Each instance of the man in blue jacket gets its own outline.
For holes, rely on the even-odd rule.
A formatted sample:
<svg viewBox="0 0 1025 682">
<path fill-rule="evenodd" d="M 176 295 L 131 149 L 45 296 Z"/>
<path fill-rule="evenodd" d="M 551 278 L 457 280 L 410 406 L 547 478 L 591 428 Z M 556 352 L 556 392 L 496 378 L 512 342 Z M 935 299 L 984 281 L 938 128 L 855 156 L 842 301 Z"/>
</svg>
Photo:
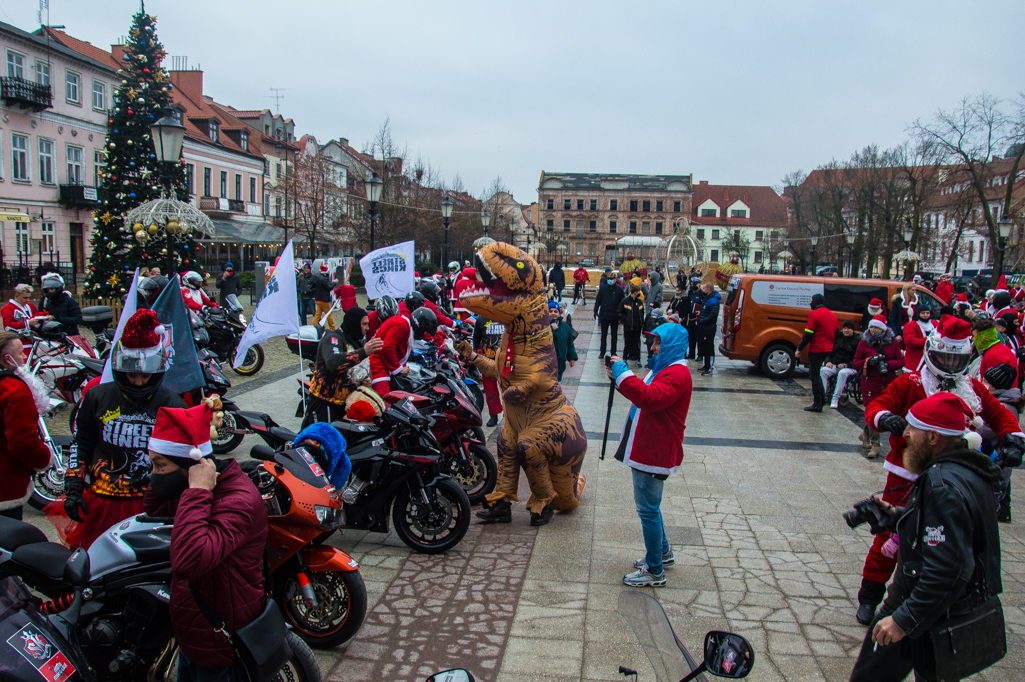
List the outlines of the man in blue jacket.
<svg viewBox="0 0 1025 682">
<path fill-rule="evenodd" d="M 705 362 L 700 374 L 707 376 L 713 372 L 715 354 L 714 343 L 716 326 L 718 319 L 721 303 L 721 299 L 711 283 L 706 283 L 701 286 L 704 297 L 697 321 L 697 329 L 700 335 L 698 350 L 699 354 Z"/>
<path fill-rule="evenodd" d="M 619 320 L 618 315 L 619 305 L 625 297 L 623 289 L 618 286 L 610 268 L 606 268 L 595 299 L 594 317 L 599 320 L 601 332 L 600 356 L 604 356 L 606 352 L 606 341 L 610 326 L 612 331 L 611 352 L 614 356 L 617 352 L 617 347 Z"/>
</svg>

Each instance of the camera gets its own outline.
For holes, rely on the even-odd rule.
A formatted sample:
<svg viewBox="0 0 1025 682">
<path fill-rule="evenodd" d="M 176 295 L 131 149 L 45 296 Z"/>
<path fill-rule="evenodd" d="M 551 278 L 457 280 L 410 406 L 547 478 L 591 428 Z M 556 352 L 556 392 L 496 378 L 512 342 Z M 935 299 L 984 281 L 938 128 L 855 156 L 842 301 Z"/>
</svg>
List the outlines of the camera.
<svg viewBox="0 0 1025 682">
<path fill-rule="evenodd" d="M 611 356 L 606 355 L 604 359 L 604 363 L 606 368 L 611 368 L 612 363 L 611 360 Z"/>
<path fill-rule="evenodd" d="M 885 531 L 889 521 L 889 517 L 873 496 L 858 501 L 853 504 L 853 510 L 842 513 L 843 518 L 849 527 L 853 529 L 868 522 L 873 535 Z"/>
<path fill-rule="evenodd" d="M 877 356 L 877 360 L 876 365 L 880 375 L 884 375 L 888 374 L 889 370 L 888 362 L 886 356 L 881 354 Z"/>
</svg>

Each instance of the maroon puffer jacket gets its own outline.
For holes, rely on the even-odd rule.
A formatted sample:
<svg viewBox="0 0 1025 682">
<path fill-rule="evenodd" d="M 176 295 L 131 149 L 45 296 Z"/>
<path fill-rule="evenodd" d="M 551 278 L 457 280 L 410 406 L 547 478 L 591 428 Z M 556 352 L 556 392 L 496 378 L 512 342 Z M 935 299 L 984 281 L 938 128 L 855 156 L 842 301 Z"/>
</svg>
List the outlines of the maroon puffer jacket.
<svg viewBox="0 0 1025 682">
<path fill-rule="evenodd" d="M 189 488 L 174 502 L 162 502 L 147 489 L 144 502 L 147 513 L 157 516 L 175 516 L 171 545 L 172 573 L 170 615 L 176 638 L 186 656 L 197 665 L 208 667 L 225 667 L 234 663 L 236 658 L 228 638 L 215 632 L 198 608 L 189 590 L 188 579 L 194 580 L 203 597 L 231 631 L 249 623 L 261 613 L 265 602 L 262 563 L 268 526 L 265 505 L 255 486 L 234 460 L 217 461 L 219 473 L 214 491 Z"/>
<path fill-rule="evenodd" d="M 866 406 L 873 400 L 883 393 L 884 389 L 897 377 L 897 371 L 903 367 L 904 363 L 900 348 L 891 330 L 887 329 L 884 333 L 884 340 L 875 344 L 869 344 L 863 336 L 856 350 L 853 367 L 861 373 L 862 377 L 861 387 L 863 402 Z M 886 357 L 889 372 L 885 375 L 881 374 L 876 367 L 866 367 L 867 361 L 880 353 Z"/>
</svg>

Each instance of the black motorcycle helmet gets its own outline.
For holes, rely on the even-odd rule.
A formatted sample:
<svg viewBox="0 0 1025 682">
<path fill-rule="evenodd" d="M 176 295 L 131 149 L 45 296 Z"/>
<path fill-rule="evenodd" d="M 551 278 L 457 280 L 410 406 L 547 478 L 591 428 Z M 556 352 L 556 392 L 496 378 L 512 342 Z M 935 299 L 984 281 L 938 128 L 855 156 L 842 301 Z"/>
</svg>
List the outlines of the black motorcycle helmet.
<svg viewBox="0 0 1025 682">
<path fill-rule="evenodd" d="M 408 311 L 412 313 L 425 305 L 425 299 L 424 295 L 416 291 L 412 291 L 406 295 L 404 301 Z"/>
<path fill-rule="evenodd" d="M 425 336 L 432 336 L 437 333 L 438 325 L 437 317 L 433 311 L 424 307 L 419 307 L 411 313 L 411 324 L 415 339 L 421 339 Z M 408 295 L 407 297 L 407 306 L 408 304 Z"/>
<path fill-rule="evenodd" d="M 811 296 L 810 302 L 810 306 L 812 310 L 814 310 L 825 305 L 825 300 L 823 294 L 817 293 Z"/>
<path fill-rule="evenodd" d="M 993 294 L 992 301 L 992 306 L 995 311 L 999 311 L 1007 307 L 1011 304 L 1012 298 L 1010 292 L 1001 290 Z"/>
<path fill-rule="evenodd" d="M 435 304 L 439 304 L 441 295 L 441 290 L 437 283 L 430 279 L 422 279 L 419 290 L 425 299 L 430 301 Z"/>
<path fill-rule="evenodd" d="M 399 312 L 397 303 L 395 299 L 387 294 L 378 298 L 375 303 L 375 309 L 378 320 L 382 323 Z"/>
</svg>

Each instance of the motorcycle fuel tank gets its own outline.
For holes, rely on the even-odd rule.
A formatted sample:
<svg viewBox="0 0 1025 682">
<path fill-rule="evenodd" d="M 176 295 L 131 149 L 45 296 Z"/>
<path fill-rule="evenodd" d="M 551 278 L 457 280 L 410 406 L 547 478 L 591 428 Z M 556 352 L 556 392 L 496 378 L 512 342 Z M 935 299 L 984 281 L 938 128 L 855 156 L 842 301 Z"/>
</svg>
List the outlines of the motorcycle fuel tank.
<svg viewBox="0 0 1025 682">
<path fill-rule="evenodd" d="M 44 615 L 28 602 L 29 593 L 13 579 L 0 580 L 0 614 L 4 614 L 0 622 L 0 679 L 21 682 L 36 682 L 41 678 L 50 682 L 65 682 L 92 681 L 94 677 L 83 657 L 69 644 Z"/>
<path fill-rule="evenodd" d="M 121 521 L 110 528 L 89 547 L 90 577 L 94 580 L 114 571 L 140 562 L 153 563 L 170 560 L 170 548 L 171 534 L 173 526 L 161 520 L 153 520 L 142 515 Z"/>
</svg>

